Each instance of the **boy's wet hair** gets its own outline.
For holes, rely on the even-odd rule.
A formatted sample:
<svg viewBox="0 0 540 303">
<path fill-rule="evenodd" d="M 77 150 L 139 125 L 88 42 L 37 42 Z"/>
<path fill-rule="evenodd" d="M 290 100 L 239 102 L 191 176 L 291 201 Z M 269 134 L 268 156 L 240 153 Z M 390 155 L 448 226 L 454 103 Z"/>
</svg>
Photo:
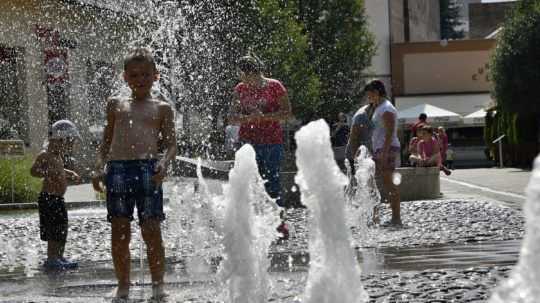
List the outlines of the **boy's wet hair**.
<svg viewBox="0 0 540 303">
<path fill-rule="evenodd" d="M 261 61 L 257 58 L 251 55 L 247 55 L 240 58 L 238 62 L 238 66 L 239 70 L 245 73 L 260 73 L 262 70 L 262 65 Z"/>
<path fill-rule="evenodd" d="M 364 92 L 368 92 L 368 91 L 377 93 L 382 97 L 386 97 L 386 91 L 385 86 L 383 82 L 379 80 L 373 80 L 366 85 L 364 89 Z"/>
<path fill-rule="evenodd" d="M 155 62 L 154 57 L 150 49 L 145 47 L 138 47 L 130 50 L 124 59 L 123 66 L 125 71 L 130 63 L 147 63 L 151 64 L 154 69 L 155 72 L 157 72 L 157 67 Z"/>
</svg>

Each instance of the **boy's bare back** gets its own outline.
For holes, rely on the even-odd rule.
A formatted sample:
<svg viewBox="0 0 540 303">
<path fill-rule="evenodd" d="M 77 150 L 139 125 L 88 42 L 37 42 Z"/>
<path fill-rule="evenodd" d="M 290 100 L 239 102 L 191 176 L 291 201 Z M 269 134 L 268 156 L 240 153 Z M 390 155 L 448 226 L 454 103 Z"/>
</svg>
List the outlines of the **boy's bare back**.
<svg viewBox="0 0 540 303">
<path fill-rule="evenodd" d="M 167 143 L 174 135 L 174 120 L 172 108 L 168 103 L 158 100 L 149 98 L 145 100 L 136 101 L 131 98 L 115 98 L 109 100 L 107 108 L 107 124 L 104 139 L 110 142 L 110 151 L 108 156 L 108 160 L 124 160 L 147 159 L 157 158 L 158 150 L 158 142 L 160 138 L 160 134 Z"/>
</svg>

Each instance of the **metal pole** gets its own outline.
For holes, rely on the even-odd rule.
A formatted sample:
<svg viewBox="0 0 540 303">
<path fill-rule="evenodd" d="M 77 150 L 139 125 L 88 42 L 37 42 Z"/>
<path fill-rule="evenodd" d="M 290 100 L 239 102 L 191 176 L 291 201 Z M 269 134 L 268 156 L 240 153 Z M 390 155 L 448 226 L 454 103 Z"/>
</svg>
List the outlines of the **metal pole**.
<svg viewBox="0 0 540 303">
<path fill-rule="evenodd" d="M 144 298 L 144 261 L 143 257 L 144 253 L 144 242 L 141 236 L 140 243 L 140 260 L 139 264 L 140 268 L 140 279 L 141 295 L 141 299 Z"/>
<path fill-rule="evenodd" d="M 11 203 L 13 203 L 15 202 L 14 197 L 14 192 L 15 176 L 14 178 L 15 170 L 15 164 L 12 158 L 11 161 L 11 165 L 12 163 L 11 170 Z"/>
<path fill-rule="evenodd" d="M 502 168 L 504 167 L 503 163 L 503 159 L 502 144 L 502 140 L 499 140 L 498 144 L 499 146 L 499 167 Z"/>
</svg>

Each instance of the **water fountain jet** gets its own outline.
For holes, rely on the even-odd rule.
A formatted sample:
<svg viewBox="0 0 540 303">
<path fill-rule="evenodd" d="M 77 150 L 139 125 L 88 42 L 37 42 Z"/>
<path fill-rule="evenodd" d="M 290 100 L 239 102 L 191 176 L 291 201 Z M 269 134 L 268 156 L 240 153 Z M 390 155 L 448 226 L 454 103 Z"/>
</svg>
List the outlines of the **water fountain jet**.
<svg viewBox="0 0 540 303">
<path fill-rule="evenodd" d="M 235 164 L 229 175 L 229 184 L 225 187 L 226 211 L 225 211 L 223 244 L 224 248 L 224 259 L 219 272 L 221 279 L 226 283 L 228 292 L 228 303 L 256 303 L 267 302 L 270 289 L 270 284 L 267 270 L 270 265 L 267 253 L 270 243 L 277 235 L 274 229 L 279 223 L 279 211 L 276 205 L 265 192 L 263 182 L 259 174 L 255 158 L 255 151 L 251 145 L 245 145 L 235 154 Z"/>
<path fill-rule="evenodd" d="M 526 219 L 526 230 L 521 249 L 519 261 L 512 271 L 508 280 L 504 281 L 495 291 L 489 303 L 529 303 L 538 302 L 540 295 L 540 193 L 540 155 L 534 160 L 534 168 L 526 190 L 527 194 L 527 199 L 524 208 L 524 212 Z"/>
<path fill-rule="evenodd" d="M 344 187 L 347 183 L 346 177 L 341 173 L 334 159 L 333 153 L 330 142 L 330 130 L 324 119 L 310 123 L 298 131 L 295 136 L 297 143 L 296 160 L 298 169 L 298 173 L 295 179 L 302 191 L 302 201 L 310 211 L 310 228 L 311 232 L 309 246 L 311 261 L 303 303 L 328 303 L 333 302 L 348 303 L 367 302 L 368 296 L 362 285 L 360 278 L 361 272 L 351 245 L 351 232 L 346 223 Z"/>
</svg>

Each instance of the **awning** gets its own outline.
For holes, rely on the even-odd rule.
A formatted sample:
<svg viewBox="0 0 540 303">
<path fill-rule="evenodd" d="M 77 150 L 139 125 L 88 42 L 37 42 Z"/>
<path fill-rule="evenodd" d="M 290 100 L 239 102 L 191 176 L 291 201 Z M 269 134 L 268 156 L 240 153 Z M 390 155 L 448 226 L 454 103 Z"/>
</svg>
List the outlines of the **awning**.
<svg viewBox="0 0 540 303">
<path fill-rule="evenodd" d="M 482 109 L 465 116 L 463 119 L 463 123 L 466 124 L 485 124 L 485 117 L 487 113 L 485 109 Z"/>
<path fill-rule="evenodd" d="M 478 93 L 476 94 L 458 94 L 436 95 L 406 96 L 396 96 L 395 101 L 396 107 L 399 111 L 408 109 L 421 104 L 428 104 L 445 109 L 464 116 L 474 112 L 482 108 L 488 108 L 495 103 L 492 99 L 489 93 Z"/>
<path fill-rule="evenodd" d="M 420 104 L 413 107 L 406 109 L 398 111 L 398 123 L 403 124 L 411 124 L 417 122 L 418 117 L 421 113 L 425 113 L 428 117 L 427 122 L 431 124 L 436 124 L 453 123 L 460 122 L 462 118 L 460 115 L 451 111 L 428 104 Z"/>
</svg>

